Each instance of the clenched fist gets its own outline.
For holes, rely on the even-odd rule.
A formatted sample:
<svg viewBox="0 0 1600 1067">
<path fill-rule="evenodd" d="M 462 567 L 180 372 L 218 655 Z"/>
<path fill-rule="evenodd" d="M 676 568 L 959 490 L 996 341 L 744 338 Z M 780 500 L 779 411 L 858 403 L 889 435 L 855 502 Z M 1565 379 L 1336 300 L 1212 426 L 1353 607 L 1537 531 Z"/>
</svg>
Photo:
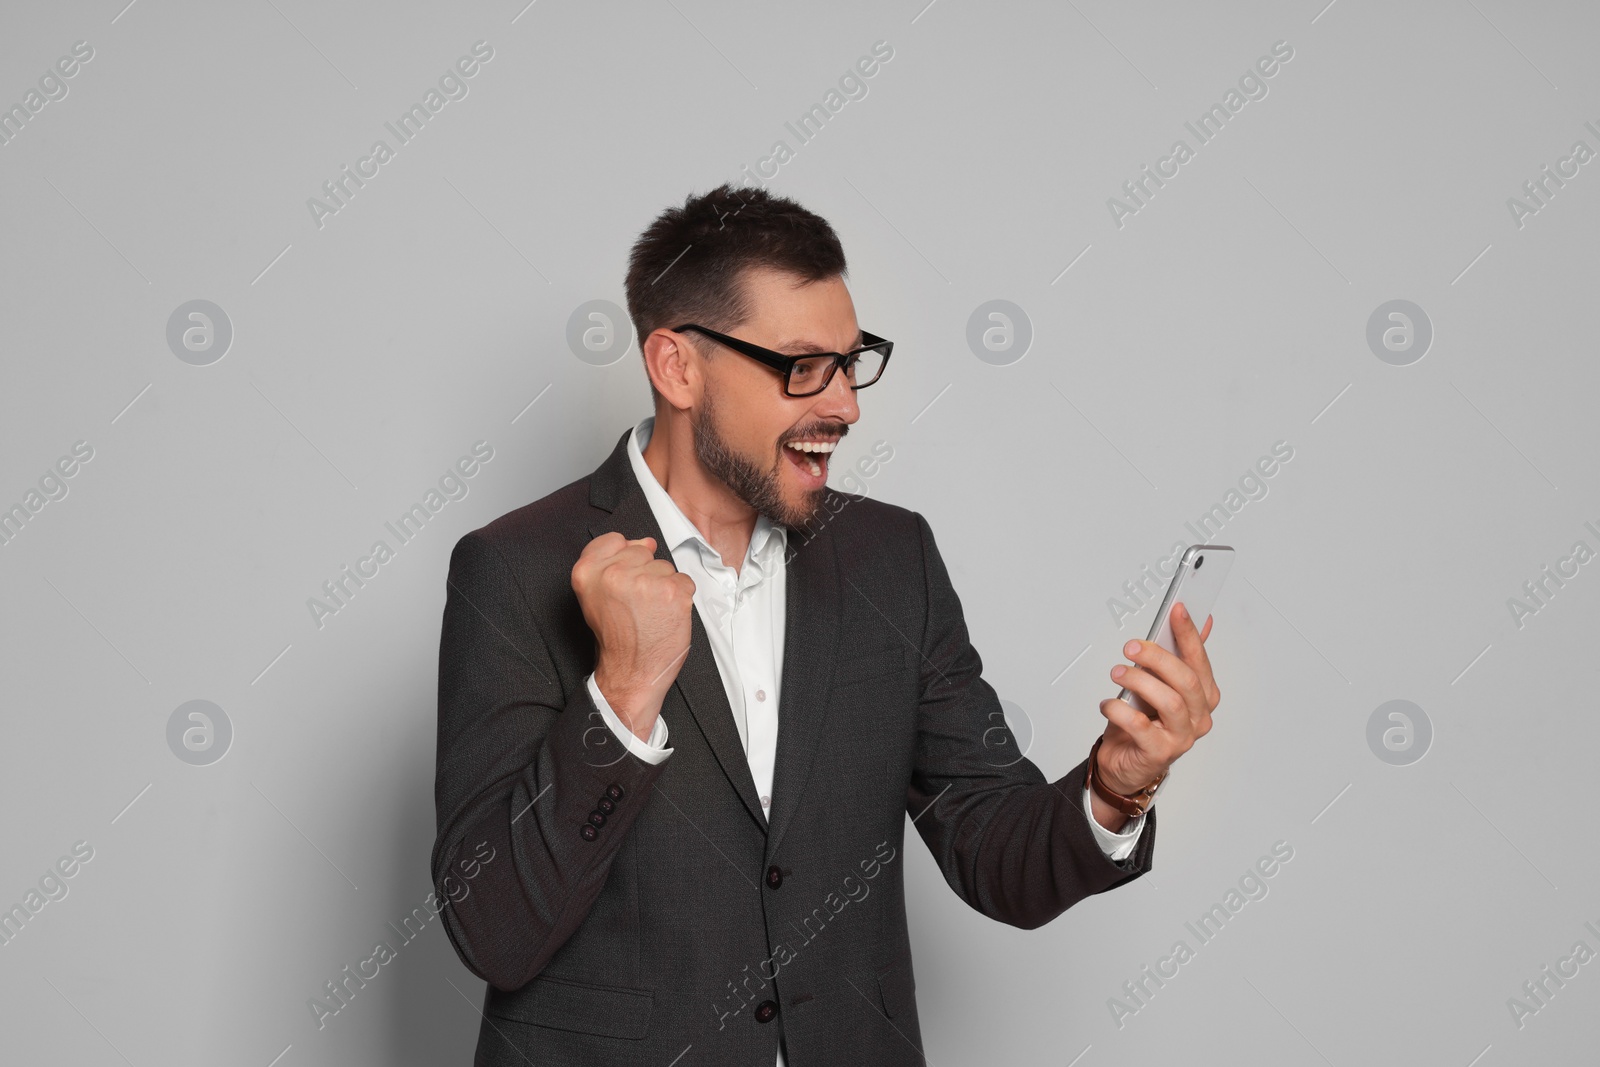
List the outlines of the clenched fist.
<svg viewBox="0 0 1600 1067">
<path fill-rule="evenodd" d="M 648 740 L 662 704 L 690 648 L 694 579 L 676 570 L 671 561 L 655 558 L 656 542 L 652 536 L 630 541 L 614 530 L 597 537 L 585 547 L 573 569 L 571 583 L 597 644 L 596 685 L 618 716 L 640 740 Z"/>
</svg>

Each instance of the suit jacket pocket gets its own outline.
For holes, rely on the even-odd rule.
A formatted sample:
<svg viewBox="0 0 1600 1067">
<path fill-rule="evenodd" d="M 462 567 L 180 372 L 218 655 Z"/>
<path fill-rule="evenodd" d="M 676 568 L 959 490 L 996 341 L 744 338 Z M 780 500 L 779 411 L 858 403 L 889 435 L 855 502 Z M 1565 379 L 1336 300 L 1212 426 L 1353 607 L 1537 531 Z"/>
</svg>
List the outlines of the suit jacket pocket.
<svg viewBox="0 0 1600 1067">
<path fill-rule="evenodd" d="M 563 1030 L 628 1039 L 641 1039 L 647 1034 L 653 1005 L 653 991 L 634 988 L 592 985 L 539 976 L 511 994 L 498 994 L 489 1006 L 489 1014 L 517 1021 Z"/>
<path fill-rule="evenodd" d="M 913 1015 L 915 1007 L 914 980 L 908 965 L 900 965 L 892 969 L 878 974 L 877 979 L 885 1013 L 891 1019 L 904 1019 Z"/>
<path fill-rule="evenodd" d="M 834 674 L 833 685 L 839 686 L 878 678 L 905 670 L 917 651 L 903 642 L 858 652 L 844 652 Z"/>
</svg>

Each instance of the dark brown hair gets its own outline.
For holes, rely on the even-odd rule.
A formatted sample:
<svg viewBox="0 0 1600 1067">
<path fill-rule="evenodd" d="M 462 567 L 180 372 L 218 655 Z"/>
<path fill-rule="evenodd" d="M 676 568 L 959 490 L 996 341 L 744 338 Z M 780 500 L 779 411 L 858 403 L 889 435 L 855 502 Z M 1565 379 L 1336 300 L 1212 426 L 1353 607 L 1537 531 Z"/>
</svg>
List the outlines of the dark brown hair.
<svg viewBox="0 0 1600 1067">
<path fill-rule="evenodd" d="M 662 212 L 639 237 L 632 248 L 625 284 L 628 309 L 641 349 L 651 331 L 692 322 L 726 333 L 745 322 L 751 311 L 742 280 L 748 268 L 769 267 L 792 273 L 807 284 L 847 273 L 841 242 L 828 222 L 793 201 L 754 186 L 735 187 L 726 183 L 700 196 L 689 196 L 681 207 L 671 207 Z M 691 334 L 698 351 L 708 355 L 713 346 L 699 334 Z M 659 395 L 651 382 L 652 398 Z"/>
</svg>

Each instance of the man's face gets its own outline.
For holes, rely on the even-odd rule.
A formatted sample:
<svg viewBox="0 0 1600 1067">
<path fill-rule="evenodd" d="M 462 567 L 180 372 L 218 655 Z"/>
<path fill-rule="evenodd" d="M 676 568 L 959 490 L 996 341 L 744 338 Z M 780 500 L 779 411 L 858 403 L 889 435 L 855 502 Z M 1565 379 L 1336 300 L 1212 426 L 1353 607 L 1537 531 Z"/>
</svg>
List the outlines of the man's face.
<svg viewBox="0 0 1600 1067">
<path fill-rule="evenodd" d="M 826 447 L 840 439 L 860 416 L 856 396 L 843 372 L 836 372 L 825 391 L 809 397 L 787 397 L 780 373 L 735 351 L 718 346 L 711 361 L 702 363 L 706 379 L 699 410 L 691 412 L 697 458 L 707 471 L 725 483 L 745 503 L 774 522 L 799 530 L 821 509 L 830 456 L 826 451 L 806 452 L 790 447 L 791 443 L 814 442 Z M 753 312 L 746 322 L 727 331 L 732 336 L 788 355 L 848 351 L 861 343 L 852 300 L 841 278 L 797 285 L 794 276 L 765 268 L 748 270 L 743 279 Z M 699 345 L 711 347 L 711 339 L 691 333 Z"/>
</svg>

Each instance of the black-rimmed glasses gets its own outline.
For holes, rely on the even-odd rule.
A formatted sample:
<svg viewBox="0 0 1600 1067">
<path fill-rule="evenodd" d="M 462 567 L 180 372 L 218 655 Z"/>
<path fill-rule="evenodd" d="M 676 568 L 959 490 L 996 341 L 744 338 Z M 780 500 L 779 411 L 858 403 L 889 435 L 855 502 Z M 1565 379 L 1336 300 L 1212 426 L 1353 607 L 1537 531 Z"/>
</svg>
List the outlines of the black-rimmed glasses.
<svg viewBox="0 0 1600 1067">
<path fill-rule="evenodd" d="M 864 345 L 845 353 L 787 355 L 693 324 L 686 324 L 673 328 L 677 332 L 694 330 L 783 374 L 785 394 L 792 397 L 804 397 L 820 393 L 830 385 L 835 371 L 843 366 L 853 391 L 873 384 L 882 374 L 893 348 L 892 342 L 861 330 Z"/>
</svg>

